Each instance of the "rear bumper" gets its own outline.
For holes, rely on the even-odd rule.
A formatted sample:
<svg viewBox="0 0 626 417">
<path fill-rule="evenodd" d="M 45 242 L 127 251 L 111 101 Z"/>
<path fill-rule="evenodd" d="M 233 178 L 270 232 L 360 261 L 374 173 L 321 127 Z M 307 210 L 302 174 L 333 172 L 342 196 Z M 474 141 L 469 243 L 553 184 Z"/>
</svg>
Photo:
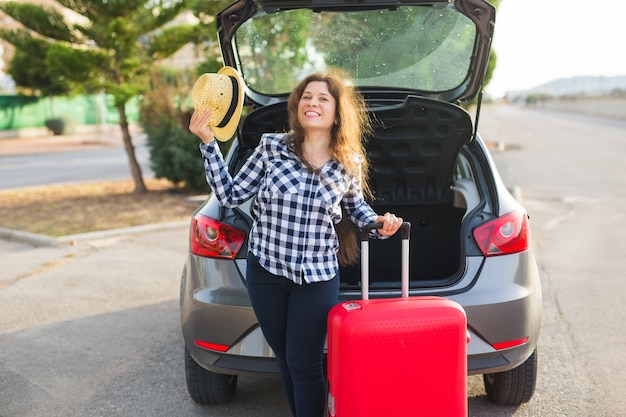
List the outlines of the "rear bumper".
<svg viewBox="0 0 626 417">
<path fill-rule="evenodd" d="M 222 374 L 236 375 L 255 374 L 277 374 L 279 370 L 276 362 L 262 335 L 250 335 L 257 340 L 244 341 L 234 349 L 232 349 L 225 353 L 216 352 L 194 346 L 187 345 L 187 349 L 196 362 L 209 371 Z M 468 355 L 467 365 L 468 375 L 502 372 L 514 368 L 526 360 L 532 353 L 535 346 L 527 343 L 523 345 L 503 351 L 495 351 L 493 348 L 491 353 Z M 248 356 L 240 354 L 240 349 L 246 345 L 256 345 L 260 343 L 266 346 L 261 350 L 270 351 L 267 356 Z"/>
<path fill-rule="evenodd" d="M 261 332 L 249 302 L 246 289 L 237 266 L 234 262 L 215 261 L 191 256 L 183 272 L 181 283 L 181 324 L 186 347 L 196 362 L 209 371 L 225 374 L 270 374 L 278 372 L 273 354 Z M 531 355 L 537 344 L 541 320 L 541 296 L 539 276 L 532 254 L 528 252 L 512 256 L 506 256 L 487 259 L 478 272 L 480 278 L 474 281 L 469 290 L 446 295 L 464 307 L 468 318 L 468 328 L 471 338 L 468 348 L 468 374 L 477 374 L 503 372 L 519 366 Z M 229 347 L 225 352 L 214 351 L 196 346 L 196 339 Z M 493 344 L 523 339 L 525 343 L 505 349 L 497 350 Z M 502 271 L 516 271 L 514 276 L 502 276 Z"/>
</svg>

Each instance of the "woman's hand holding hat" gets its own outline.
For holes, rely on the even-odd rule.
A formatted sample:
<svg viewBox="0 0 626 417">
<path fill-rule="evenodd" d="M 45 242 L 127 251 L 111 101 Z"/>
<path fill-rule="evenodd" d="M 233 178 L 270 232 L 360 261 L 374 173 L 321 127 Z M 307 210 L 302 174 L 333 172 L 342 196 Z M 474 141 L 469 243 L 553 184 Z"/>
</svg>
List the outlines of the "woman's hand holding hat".
<svg viewBox="0 0 626 417">
<path fill-rule="evenodd" d="M 193 114 L 190 121 L 189 130 L 196 135 L 206 144 L 212 142 L 215 138 L 214 134 L 210 127 L 208 123 L 212 116 L 211 109 L 207 109 L 200 112 L 196 109 Z"/>
<path fill-rule="evenodd" d="M 225 66 L 216 73 L 205 73 L 200 76 L 192 88 L 191 95 L 195 110 L 201 115 L 204 110 L 210 110 L 210 117 L 206 117 L 206 122 L 210 127 L 214 137 L 220 141 L 228 141 L 235 135 L 241 116 L 244 99 L 243 80 L 237 71 L 233 67 Z"/>
</svg>

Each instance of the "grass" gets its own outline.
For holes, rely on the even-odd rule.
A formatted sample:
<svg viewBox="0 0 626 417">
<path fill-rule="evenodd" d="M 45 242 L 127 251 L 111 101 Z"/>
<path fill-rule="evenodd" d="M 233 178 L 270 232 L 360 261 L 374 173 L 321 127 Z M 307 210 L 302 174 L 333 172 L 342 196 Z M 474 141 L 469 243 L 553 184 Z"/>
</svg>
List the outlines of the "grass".
<svg viewBox="0 0 626 417">
<path fill-rule="evenodd" d="M 33 187 L 16 190 L 0 191 L 0 227 L 55 237 L 156 223 L 163 223 L 190 219 L 191 215 L 200 205 L 201 201 L 189 199 L 190 195 L 176 188 L 167 180 L 144 179 L 149 192 L 142 194 L 133 194 L 134 182 L 130 180 Z"/>
</svg>

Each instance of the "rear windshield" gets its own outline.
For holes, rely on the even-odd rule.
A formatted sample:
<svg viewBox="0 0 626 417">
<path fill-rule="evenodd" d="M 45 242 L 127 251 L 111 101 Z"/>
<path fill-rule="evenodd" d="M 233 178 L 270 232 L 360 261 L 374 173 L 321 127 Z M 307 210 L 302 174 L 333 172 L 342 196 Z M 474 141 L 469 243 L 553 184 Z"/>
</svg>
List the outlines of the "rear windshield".
<svg viewBox="0 0 626 417">
<path fill-rule="evenodd" d="M 358 86 L 407 88 L 427 92 L 440 92 L 452 90 L 461 85 L 467 78 L 476 36 L 476 30 L 473 22 L 456 10 L 453 5 L 399 7 L 395 9 L 341 12 L 316 12 L 306 9 L 299 9 L 270 14 L 260 13 L 238 28 L 234 41 L 235 52 L 248 87 L 262 94 L 277 95 L 288 93 L 296 83 L 310 73 L 332 67 L 344 68 L 353 76 Z"/>
</svg>

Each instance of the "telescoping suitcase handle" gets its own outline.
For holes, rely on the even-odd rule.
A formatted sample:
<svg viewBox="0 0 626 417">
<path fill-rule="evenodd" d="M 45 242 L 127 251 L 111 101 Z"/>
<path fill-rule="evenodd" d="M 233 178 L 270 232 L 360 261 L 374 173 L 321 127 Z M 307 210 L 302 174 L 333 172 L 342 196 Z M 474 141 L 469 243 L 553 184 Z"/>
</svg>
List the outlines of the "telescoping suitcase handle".
<svg viewBox="0 0 626 417">
<path fill-rule="evenodd" d="M 375 229 L 379 229 L 383 227 L 383 223 L 371 223 L 362 228 L 361 239 L 361 272 L 362 300 L 369 300 L 369 244 L 370 232 Z M 402 298 L 408 298 L 409 294 L 409 245 L 411 226 L 410 222 L 403 222 L 400 229 L 402 241 L 402 261 L 401 278 Z"/>
</svg>

